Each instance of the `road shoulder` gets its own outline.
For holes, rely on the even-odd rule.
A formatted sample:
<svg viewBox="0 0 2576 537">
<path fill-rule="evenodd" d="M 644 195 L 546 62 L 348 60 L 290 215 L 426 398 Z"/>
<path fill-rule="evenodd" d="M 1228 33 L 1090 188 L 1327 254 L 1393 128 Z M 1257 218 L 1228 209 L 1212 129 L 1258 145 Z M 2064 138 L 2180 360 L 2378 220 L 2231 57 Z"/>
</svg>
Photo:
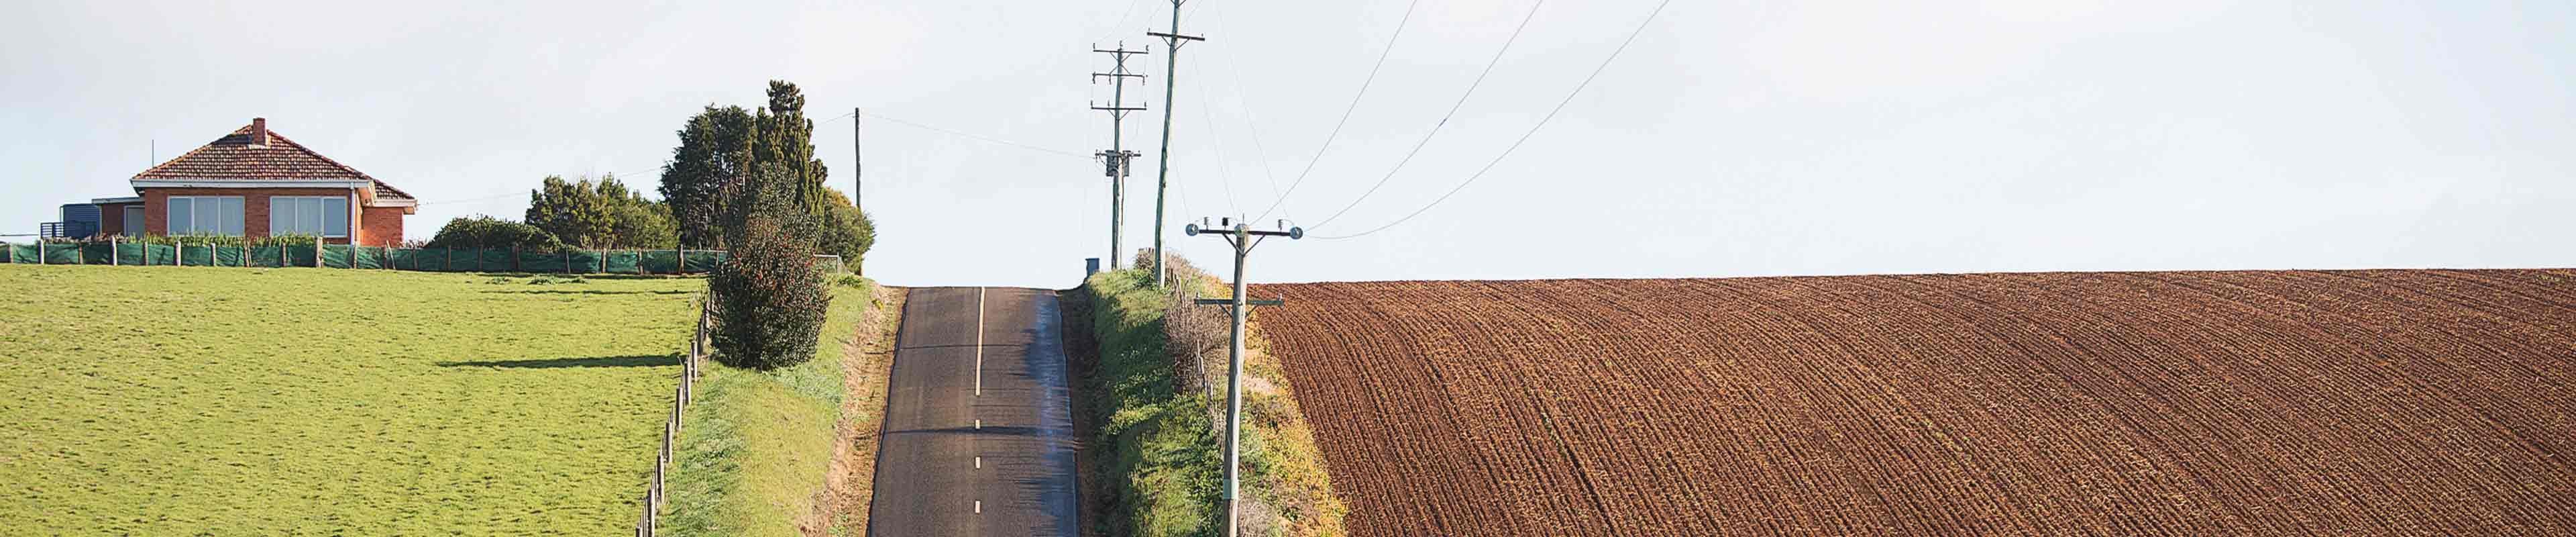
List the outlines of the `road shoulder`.
<svg viewBox="0 0 2576 537">
<path fill-rule="evenodd" d="M 875 303 L 857 327 L 857 333 L 843 345 L 850 360 L 844 364 L 842 414 L 843 418 L 836 428 L 836 442 L 824 491 L 816 503 L 816 512 L 800 526 L 808 537 L 861 534 L 865 531 L 869 517 L 879 439 L 886 407 L 895 343 L 900 329 L 907 288 L 880 286 L 875 289 Z"/>
</svg>

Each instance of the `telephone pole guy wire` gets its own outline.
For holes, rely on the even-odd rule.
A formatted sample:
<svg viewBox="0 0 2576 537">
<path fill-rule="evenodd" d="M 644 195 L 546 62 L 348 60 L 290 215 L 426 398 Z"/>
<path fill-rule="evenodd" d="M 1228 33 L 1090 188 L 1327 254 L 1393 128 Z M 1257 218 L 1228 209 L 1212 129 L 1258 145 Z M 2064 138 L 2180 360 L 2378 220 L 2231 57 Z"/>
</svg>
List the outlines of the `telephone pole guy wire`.
<svg viewBox="0 0 2576 537">
<path fill-rule="evenodd" d="M 862 115 L 927 130 L 1003 145 L 1047 153 L 1079 158 L 1087 160 L 1092 159 L 1092 155 L 1054 149 L 1010 141 L 953 130 L 947 129 L 866 111 Z"/>
</svg>

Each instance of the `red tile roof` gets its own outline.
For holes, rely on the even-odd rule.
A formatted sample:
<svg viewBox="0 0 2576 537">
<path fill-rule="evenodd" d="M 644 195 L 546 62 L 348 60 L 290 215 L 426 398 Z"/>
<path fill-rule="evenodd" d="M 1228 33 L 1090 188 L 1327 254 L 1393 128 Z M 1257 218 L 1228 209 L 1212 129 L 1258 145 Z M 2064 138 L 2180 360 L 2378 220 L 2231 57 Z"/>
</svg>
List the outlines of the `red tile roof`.
<svg viewBox="0 0 2576 537">
<path fill-rule="evenodd" d="M 133 180 L 203 180 L 226 181 L 289 180 L 364 180 L 372 182 L 375 195 L 381 200 L 412 200 L 408 194 L 383 182 L 313 151 L 271 130 L 266 133 L 266 144 L 255 145 L 253 138 L 257 124 L 244 126 L 223 137 L 135 175 Z"/>
</svg>

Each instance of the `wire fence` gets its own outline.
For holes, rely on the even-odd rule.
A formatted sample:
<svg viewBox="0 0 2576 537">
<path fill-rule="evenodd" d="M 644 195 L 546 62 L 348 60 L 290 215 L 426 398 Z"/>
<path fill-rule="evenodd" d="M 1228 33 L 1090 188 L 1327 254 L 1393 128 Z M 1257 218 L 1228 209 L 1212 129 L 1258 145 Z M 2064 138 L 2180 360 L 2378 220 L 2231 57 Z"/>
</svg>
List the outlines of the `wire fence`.
<svg viewBox="0 0 2576 537">
<path fill-rule="evenodd" d="M 695 331 L 687 345 L 682 364 L 683 368 L 675 395 L 674 404 L 665 424 L 654 468 L 646 488 L 641 514 L 635 529 L 637 537 L 650 537 L 656 534 L 661 509 L 666 505 L 665 485 L 670 469 L 674 465 L 675 443 L 682 429 L 686 408 L 693 396 L 694 379 L 701 375 L 700 363 L 706 355 L 711 316 L 709 297 L 702 293 L 699 298 L 700 314 Z"/>
<path fill-rule="evenodd" d="M 151 244 L 113 239 L 95 242 L 16 244 L 0 243 L 0 263 L 67 265 L 193 266 L 277 268 L 284 267 L 401 270 L 441 272 L 501 272 L 587 274 L 681 274 L 710 272 L 729 256 L 722 250 L 595 250 L 573 249 L 544 250 L 445 248 L 404 248 L 325 244 L 318 241 L 311 245 L 189 244 Z M 837 271 L 841 265 L 839 257 L 817 258 L 817 264 Z"/>
</svg>

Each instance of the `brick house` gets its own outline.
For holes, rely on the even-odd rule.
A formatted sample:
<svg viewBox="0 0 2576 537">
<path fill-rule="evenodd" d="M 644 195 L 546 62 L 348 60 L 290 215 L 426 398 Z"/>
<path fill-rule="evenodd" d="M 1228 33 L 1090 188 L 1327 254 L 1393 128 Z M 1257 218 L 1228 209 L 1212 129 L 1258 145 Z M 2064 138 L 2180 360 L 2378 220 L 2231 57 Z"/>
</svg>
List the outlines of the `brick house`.
<svg viewBox="0 0 2576 537">
<path fill-rule="evenodd" d="M 315 152 L 269 129 L 264 118 L 254 118 L 251 123 L 207 144 L 137 174 L 130 181 L 138 196 L 90 200 L 100 207 L 98 233 L 129 235 L 228 235 L 258 238 L 279 234 L 321 235 L 327 243 L 398 247 L 403 239 L 403 216 L 417 213 L 417 200 L 401 190 Z"/>
</svg>

